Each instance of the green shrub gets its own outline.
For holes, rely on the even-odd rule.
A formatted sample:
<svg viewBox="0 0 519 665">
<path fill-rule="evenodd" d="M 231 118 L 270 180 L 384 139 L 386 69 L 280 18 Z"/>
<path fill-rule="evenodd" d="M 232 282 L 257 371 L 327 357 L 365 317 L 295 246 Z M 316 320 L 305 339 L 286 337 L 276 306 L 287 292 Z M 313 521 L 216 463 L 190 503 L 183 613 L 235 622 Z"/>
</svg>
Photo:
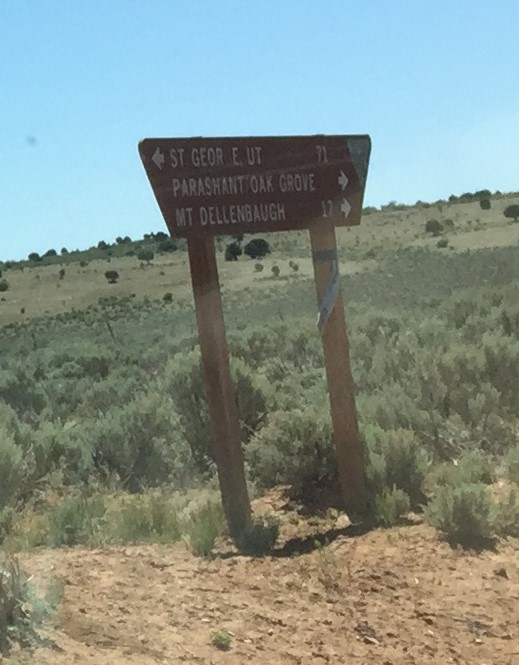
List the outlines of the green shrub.
<svg viewBox="0 0 519 665">
<path fill-rule="evenodd" d="M 509 218 L 514 220 L 514 222 L 517 222 L 519 218 L 519 204 L 513 204 L 506 207 L 503 214 L 504 214 L 505 218 Z"/>
<path fill-rule="evenodd" d="M 164 543 L 173 543 L 178 541 L 182 534 L 176 507 L 170 496 L 160 493 L 147 494 L 125 497 L 123 501 L 117 504 L 107 515 L 107 524 L 105 528 L 105 536 L 110 542 L 121 543 L 135 543 L 149 541 Z"/>
<path fill-rule="evenodd" d="M 456 486 L 462 484 L 469 484 L 480 483 L 488 485 L 492 484 L 495 479 L 494 462 L 490 457 L 479 450 L 471 450 L 466 452 L 458 459 L 456 463 L 450 462 L 443 462 L 432 467 L 427 478 L 427 486 L 432 493 L 437 486 Z"/>
<path fill-rule="evenodd" d="M 309 407 L 305 409 L 297 409 L 273 412 L 269 414 L 265 425 L 251 438 L 244 451 L 251 477 L 260 487 L 267 488 L 280 484 L 289 484 L 301 489 L 308 483 L 328 474 L 336 468 L 334 451 L 332 441 L 332 428 L 328 417 L 323 416 L 323 412 Z"/>
<path fill-rule="evenodd" d="M 154 258 L 154 252 L 150 249 L 144 249 L 142 250 L 137 252 L 137 259 L 140 261 L 144 261 L 148 263 L 149 264 Z"/>
<path fill-rule="evenodd" d="M 0 403 L 3 401 L 15 410 L 18 416 L 30 419 L 34 413 L 38 414 L 42 411 L 46 404 L 46 399 L 43 389 L 35 379 L 34 374 L 31 377 L 31 367 L 27 366 L 14 365 L 12 370 L 2 370 L 0 367 Z"/>
<path fill-rule="evenodd" d="M 272 265 L 271 271 L 273 275 L 275 278 L 279 277 L 280 273 L 280 269 L 279 266 L 275 265 L 273 267 Z"/>
<path fill-rule="evenodd" d="M 189 518 L 184 521 L 184 533 L 187 539 L 192 552 L 198 556 L 208 557 L 212 554 L 215 544 L 216 538 L 224 534 L 226 530 L 226 524 L 222 506 L 219 502 L 213 501 L 208 501 L 190 512 Z"/>
<path fill-rule="evenodd" d="M 7 654 L 16 645 L 27 648 L 33 648 L 44 641 L 40 636 L 39 631 L 44 621 L 54 614 L 62 598 L 62 586 L 55 584 L 49 585 L 44 594 L 37 594 L 28 577 L 20 567 L 17 559 L 0 552 L 0 661 L 2 654 Z"/>
<path fill-rule="evenodd" d="M 10 533 L 12 529 L 15 520 L 16 512 L 11 506 L 7 506 L 0 509 L 0 544 L 2 544 L 5 539 Z"/>
<path fill-rule="evenodd" d="M 510 481 L 514 482 L 515 484 L 519 485 L 519 445 L 517 445 L 510 449 L 505 456 L 504 461 L 507 472 L 507 475 Z"/>
<path fill-rule="evenodd" d="M 262 272 L 264 269 L 264 265 L 261 263 L 256 263 L 254 267 L 256 272 Z"/>
<path fill-rule="evenodd" d="M 439 248 L 447 248 L 449 245 L 449 241 L 447 238 L 443 238 L 438 241 L 436 246 Z"/>
<path fill-rule="evenodd" d="M 5 279 L 0 279 L 0 292 L 6 292 L 9 288 L 9 282 Z"/>
<path fill-rule="evenodd" d="M 483 210 L 489 210 L 491 207 L 491 203 L 490 199 L 486 198 L 480 200 L 480 208 Z"/>
<path fill-rule="evenodd" d="M 163 297 L 163 302 L 167 303 L 171 303 L 173 300 L 173 294 L 170 292 L 166 292 Z"/>
<path fill-rule="evenodd" d="M 252 259 L 260 259 L 264 257 L 272 251 L 268 242 L 262 238 L 254 238 L 245 245 L 243 250 L 244 254 L 248 256 Z"/>
<path fill-rule="evenodd" d="M 104 275 L 107 280 L 109 284 L 116 284 L 119 279 L 119 274 L 117 271 L 113 270 L 109 270 L 104 273 Z"/>
<path fill-rule="evenodd" d="M 260 556 L 267 554 L 271 552 L 279 536 L 279 520 L 270 516 L 253 518 L 251 522 L 235 541 L 237 546 L 240 551 L 246 554 Z"/>
<path fill-rule="evenodd" d="M 443 230 L 443 225 L 437 219 L 431 219 L 426 222 L 425 229 L 426 233 L 429 233 L 434 236 L 437 236 L 441 234 Z"/>
<path fill-rule="evenodd" d="M 363 427 L 362 431 L 367 451 L 367 475 L 371 493 L 375 496 L 393 488 L 404 491 L 409 497 L 412 507 L 417 507 L 422 504 L 425 498 L 423 491 L 424 482 L 429 465 L 429 459 L 415 434 L 409 430 L 384 431 L 379 428 L 369 428 Z"/>
<path fill-rule="evenodd" d="M 100 522 L 106 511 L 105 503 L 101 497 L 86 498 L 82 497 L 66 497 L 48 513 L 48 544 L 53 547 L 70 546 L 90 543 L 99 529 Z"/>
<path fill-rule="evenodd" d="M 408 495 L 402 490 L 394 487 L 392 488 L 386 488 L 379 494 L 374 497 L 374 517 L 377 524 L 386 527 L 390 527 L 399 523 L 411 509 L 411 503 Z"/>
<path fill-rule="evenodd" d="M 482 484 L 474 483 L 470 484 L 466 483 L 455 487 L 449 486 L 439 487 L 425 509 L 425 516 L 429 523 L 444 533 L 449 541 L 464 546 L 479 546 L 487 544 L 493 537 L 492 513 L 492 503 L 487 487 Z"/>
<path fill-rule="evenodd" d="M 170 398 L 155 391 L 140 396 L 123 407 L 112 406 L 82 433 L 82 437 L 84 450 L 89 450 L 97 470 L 107 476 L 116 473 L 124 488 L 136 493 L 146 487 L 154 487 L 162 483 L 169 481 L 182 485 L 187 475 L 193 475 L 194 466 L 192 457 L 186 441 L 179 433 L 179 419 L 173 408 Z"/>
<path fill-rule="evenodd" d="M 243 251 L 241 247 L 240 243 L 235 241 L 226 246 L 225 252 L 224 256 L 226 261 L 237 261 L 240 255 L 242 255 Z"/>
<path fill-rule="evenodd" d="M 512 537 L 519 538 L 519 500 L 517 490 L 513 488 L 505 498 L 498 499 L 493 508 L 492 520 L 496 533 L 501 537 Z"/>
<path fill-rule="evenodd" d="M 213 458 L 210 447 L 210 432 L 208 410 L 199 351 L 187 354 L 183 353 L 175 355 L 167 364 L 162 384 L 164 392 L 173 396 L 175 408 L 179 417 L 179 432 L 188 444 L 198 468 L 202 471 L 207 471 Z M 266 410 L 265 397 L 252 372 L 240 358 L 231 358 L 231 371 L 234 381 L 238 411 L 242 432 L 242 440 L 246 441 L 260 425 L 263 421 Z"/>
<path fill-rule="evenodd" d="M 211 642 L 214 646 L 220 650 L 224 651 L 228 651 L 231 647 L 232 643 L 232 638 L 231 634 L 224 630 L 220 630 L 212 633 L 211 636 Z"/>
<path fill-rule="evenodd" d="M 26 490 L 30 476 L 28 457 L 22 448 L 16 444 L 13 437 L 7 434 L 6 430 L 0 425 L 0 511 L 10 505 Z"/>
</svg>

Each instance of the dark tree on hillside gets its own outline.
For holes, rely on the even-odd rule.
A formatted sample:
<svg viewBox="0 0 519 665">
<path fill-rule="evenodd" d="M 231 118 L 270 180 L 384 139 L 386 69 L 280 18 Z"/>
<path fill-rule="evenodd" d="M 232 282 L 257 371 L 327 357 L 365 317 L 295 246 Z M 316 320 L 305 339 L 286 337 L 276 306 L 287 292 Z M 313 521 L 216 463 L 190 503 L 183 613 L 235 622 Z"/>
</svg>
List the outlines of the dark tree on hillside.
<svg viewBox="0 0 519 665">
<path fill-rule="evenodd" d="M 267 241 L 261 238 L 254 238 L 245 245 L 244 249 L 244 253 L 252 259 L 260 259 L 264 257 L 272 251 Z"/>
<path fill-rule="evenodd" d="M 31 261 L 37 262 L 41 261 L 41 258 L 39 254 L 35 252 L 33 252 L 28 255 L 28 259 Z"/>
<path fill-rule="evenodd" d="M 116 284 L 119 278 L 119 274 L 117 271 L 113 270 L 109 270 L 104 273 L 105 277 L 108 281 L 109 284 Z"/>
<path fill-rule="evenodd" d="M 154 253 L 152 250 L 148 249 L 142 249 L 144 250 L 140 250 L 137 254 L 137 259 L 141 261 L 145 261 L 149 264 L 154 258 Z"/>
<path fill-rule="evenodd" d="M 64 255 L 69 253 L 67 248 L 65 247 L 64 246 L 61 250 L 61 254 Z"/>
<path fill-rule="evenodd" d="M 177 246 L 175 242 L 170 238 L 166 238 L 168 239 L 161 240 L 158 244 L 157 248 L 159 252 L 163 253 L 172 252 L 176 250 Z"/>
<path fill-rule="evenodd" d="M 226 246 L 225 253 L 225 261 L 237 261 L 238 257 L 242 255 L 242 248 L 238 242 L 234 242 Z"/>
<path fill-rule="evenodd" d="M 480 206 L 482 210 L 489 210 L 491 207 L 491 203 L 490 199 L 486 198 L 484 198 L 480 200 Z"/>
<path fill-rule="evenodd" d="M 45 252 L 44 257 L 50 257 L 57 256 L 57 254 L 56 250 L 52 249 L 49 249 L 49 250 Z"/>
<path fill-rule="evenodd" d="M 105 250 L 108 248 L 108 244 L 104 241 L 99 241 L 97 247 L 97 249 Z"/>
<path fill-rule="evenodd" d="M 432 219 L 426 222 L 425 231 L 432 234 L 434 236 L 440 235 L 443 230 L 443 226 L 437 219 Z"/>
<path fill-rule="evenodd" d="M 510 218 L 514 220 L 514 222 L 517 222 L 519 217 L 519 204 L 513 204 L 506 207 L 503 214 L 506 218 Z"/>
</svg>

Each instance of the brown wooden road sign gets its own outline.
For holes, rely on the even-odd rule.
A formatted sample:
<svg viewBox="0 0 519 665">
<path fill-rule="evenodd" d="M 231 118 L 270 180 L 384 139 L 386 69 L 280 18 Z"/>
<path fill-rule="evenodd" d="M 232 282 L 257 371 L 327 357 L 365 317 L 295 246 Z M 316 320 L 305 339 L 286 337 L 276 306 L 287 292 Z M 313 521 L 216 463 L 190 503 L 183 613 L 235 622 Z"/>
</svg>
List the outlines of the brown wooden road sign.
<svg viewBox="0 0 519 665">
<path fill-rule="evenodd" d="M 218 470 L 224 508 L 232 536 L 238 536 L 248 525 L 251 513 L 242 454 L 238 416 L 229 364 L 213 236 L 219 234 L 233 235 L 310 228 L 315 278 L 320 307 L 319 328 L 322 333 L 338 467 L 345 508 L 353 512 L 362 511 L 366 504 L 363 452 L 358 430 L 340 285 L 335 226 L 359 224 L 371 146 L 370 136 L 316 136 L 308 137 L 145 139 L 139 145 L 139 152 L 158 203 L 171 235 L 187 238 L 202 360 L 210 415 L 212 447 Z"/>
<path fill-rule="evenodd" d="M 169 230 L 173 236 L 192 237 L 222 234 L 234 235 L 308 228 L 319 221 L 331 222 L 336 226 L 360 224 L 363 195 L 371 145 L 369 136 L 329 136 L 317 135 L 297 137 L 197 138 L 175 139 L 145 139 L 139 145 L 139 152 L 154 193 Z"/>
</svg>

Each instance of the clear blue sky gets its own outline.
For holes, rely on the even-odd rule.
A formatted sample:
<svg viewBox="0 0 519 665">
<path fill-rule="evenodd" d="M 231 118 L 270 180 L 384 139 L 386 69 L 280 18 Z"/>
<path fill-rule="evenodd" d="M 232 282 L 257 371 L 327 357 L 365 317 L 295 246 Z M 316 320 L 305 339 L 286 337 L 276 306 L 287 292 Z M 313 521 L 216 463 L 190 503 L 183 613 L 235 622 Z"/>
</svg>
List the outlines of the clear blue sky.
<svg viewBox="0 0 519 665">
<path fill-rule="evenodd" d="M 370 133 L 373 147 L 365 204 L 378 205 L 391 201 L 430 200 L 480 188 L 519 190 L 519 64 L 518 47 L 519 1 L 513 0 L 183 0 L 89 0 L 0 0 L 0 259 L 23 258 L 31 251 L 82 248 L 123 235 L 139 238 L 145 232 L 165 229 L 136 150 L 139 139 L 149 137 Z"/>
</svg>

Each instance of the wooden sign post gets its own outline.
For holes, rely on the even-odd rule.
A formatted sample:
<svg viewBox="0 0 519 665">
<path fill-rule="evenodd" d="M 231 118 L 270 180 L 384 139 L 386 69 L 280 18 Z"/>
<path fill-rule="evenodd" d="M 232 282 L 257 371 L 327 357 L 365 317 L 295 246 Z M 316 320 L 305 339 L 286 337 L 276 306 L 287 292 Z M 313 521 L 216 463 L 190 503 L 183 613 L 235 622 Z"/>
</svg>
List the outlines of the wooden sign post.
<svg viewBox="0 0 519 665">
<path fill-rule="evenodd" d="M 322 335 L 339 474 L 345 508 L 349 512 L 361 512 L 366 504 L 363 452 L 358 429 L 340 284 L 335 226 L 359 225 L 371 146 L 369 136 L 318 136 L 299 137 L 200 138 L 182 139 L 145 139 L 139 145 L 140 155 L 159 206 L 171 235 L 187 238 L 191 273 L 211 426 L 212 449 L 217 466 L 225 514 L 233 537 L 239 535 L 248 524 L 251 512 L 246 484 L 238 416 L 229 362 L 214 247 L 214 235 L 234 235 L 303 229 L 310 229 L 315 278 L 320 311 L 318 323 Z"/>
</svg>

